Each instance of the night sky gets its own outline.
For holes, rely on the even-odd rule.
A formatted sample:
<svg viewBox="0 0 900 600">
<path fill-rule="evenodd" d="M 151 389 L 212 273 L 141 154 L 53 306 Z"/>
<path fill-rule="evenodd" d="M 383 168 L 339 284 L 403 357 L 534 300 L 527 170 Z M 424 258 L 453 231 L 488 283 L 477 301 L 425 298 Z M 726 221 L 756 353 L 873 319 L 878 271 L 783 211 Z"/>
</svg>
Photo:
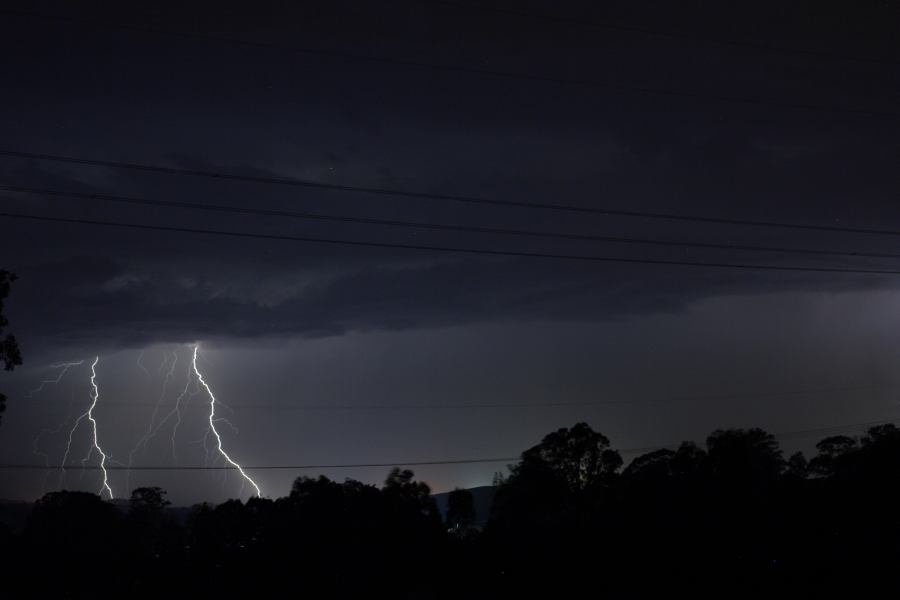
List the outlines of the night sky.
<svg viewBox="0 0 900 600">
<path fill-rule="evenodd" d="M 0 380 L 9 401 L 0 431 L 0 463 L 60 464 L 70 421 L 90 404 L 90 362 L 99 354 L 97 421 L 104 451 L 123 462 L 148 425 L 173 353 L 179 357 L 165 403 L 184 389 L 192 344 L 200 342 L 200 368 L 234 427 L 220 427 L 226 449 L 242 465 L 323 465 L 513 457 L 552 430 L 584 420 L 624 451 L 704 438 L 714 428 L 760 426 L 783 436 L 785 450 L 808 449 L 824 434 L 801 431 L 900 418 L 900 275 L 685 266 L 628 262 L 638 260 L 900 272 L 900 237 L 881 235 L 642 218 L 453 201 L 435 195 L 721 218 L 900 231 L 897 133 L 900 128 L 897 2 L 553 2 L 260 2 L 236 11 L 215 2 L 163 10 L 152 3 L 80 3 L 28 2 L 28 15 L 0 9 L 0 150 L 429 194 L 419 197 L 136 170 L 0 155 L 0 213 L 336 240 L 624 259 L 616 262 L 354 246 L 1 218 L 0 267 L 19 274 L 5 309 L 26 363 Z M 863 257 L 622 243 L 264 216 L 10 191 L 10 187 L 360 218 L 652 240 L 893 254 L 897 257 Z M 130 485 L 161 485 L 176 503 L 223 500 L 242 491 L 234 472 L 133 472 Z M 505 462 L 413 467 L 437 491 L 488 484 Z M 380 482 L 388 467 L 250 471 L 267 496 L 282 496 L 299 473 Z M 177 465 L 202 465 L 207 399 L 190 397 L 176 440 Z M 32 499 L 59 486 L 57 472 L 0 470 L 0 498 Z M 134 464 L 176 465 L 165 427 Z M 86 360 L 31 398 L 53 362 Z M 97 491 L 98 472 L 69 470 L 64 486 Z M 72 444 L 75 462 L 88 451 L 88 429 L 79 429 Z M 116 496 L 126 496 L 124 471 L 110 472 Z"/>
</svg>

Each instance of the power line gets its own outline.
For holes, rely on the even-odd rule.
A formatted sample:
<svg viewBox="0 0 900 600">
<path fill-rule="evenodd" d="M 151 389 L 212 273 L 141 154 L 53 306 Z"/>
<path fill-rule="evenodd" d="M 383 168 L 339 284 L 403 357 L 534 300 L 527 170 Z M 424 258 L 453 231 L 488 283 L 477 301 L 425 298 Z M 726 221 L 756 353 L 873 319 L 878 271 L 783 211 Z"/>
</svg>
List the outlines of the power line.
<svg viewBox="0 0 900 600">
<path fill-rule="evenodd" d="M 751 393 L 719 395 L 687 395 L 664 398 L 652 398 L 632 400 L 577 401 L 565 402 L 484 403 L 402 404 L 312 404 L 302 405 L 283 403 L 228 403 L 227 409 L 248 409 L 293 411 L 362 410 L 442 410 L 512 408 L 572 408 L 614 405 L 676 404 L 691 402 L 713 402 L 733 400 L 745 400 L 788 397 L 831 393 L 898 389 L 900 386 L 848 386 L 763 393 Z M 175 406 L 175 403 L 129 402 L 108 400 L 103 403 L 104 407 L 115 407 L 130 408 L 146 406 L 155 406 L 164 407 Z"/>
<path fill-rule="evenodd" d="M 385 467 L 412 466 L 427 466 L 490 463 L 494 463 L 520 460 L 520 456 L 486 457 L 466 459 L 453 459 L 429 461 L 399 461 L 393 462 L 359 463 L 306 464 L 296 465 L 266 465 L 242 466 L 246 470 L 293 470 L 316 469 Z M 166 471 L 207 471 L 236 470 L 237 466 L 229 465 L 134 466 L 120 465 L 107 465 L 105 470 Z M 820 433 L 897 423 L 900 419 L 860 422 L 820 428 L 811 428 L 771 434 L 776 438 Z M 0 464 L 0 469 L 13 470 L 52 470 L 75 469 L 100 470 L 100 465 L 84 465 L 80 463 L 53 466 L 19 463 Z M 643 447 L 621 448 L 616 450 L 623 453 L 647 452 L 680 446 L 681 442 L 671 444 Z"/>
<path fill-rule="evenodd" d="M 345 463 L 323 464 L 242 466 L 243 470 L 293 470 L 316 469 L 381 467 L 442 465 L 492 463 L 520 460 L 518 456 L 513 457 L 500 457 L 488 458 L 440 460 L 436 461 L 411 461 L 372 463 Z M 215 466 L 190 465 L 184 466 L 146 466 L 106 465 L 106 470 L 162 471 L 195 471 L 218 470 L 234 470 L 238 468 L 228 464 Z M 0 469 L 19 470 L 48 470 L 81 469 L 96 470 L 101 468 L 97 465 L 83 465 L 75 463 L 64 466 L 59 465 L 55 466 L 24 464 L 0 464 Z"/>
<path fill-rule="evenodd" d="M 370 247 L 505 257 L 518 257 L 610 263 L 753 270 L 881 275 L 900 275 L 900 270 L 827 267 L 769 265 L 657 259 L 645 259 L 617 257 L 482 249 L 427 245 L 378 242 L 344 239 L 295 236 L 156 225 L 96 220 L 44 216 L 20 213 L 0 212 L 0 218 L 125 228 L 141 230 L 224 236 L 249 239 L 257 239 L 365 247 Z"/>
<path fill-rule="evenodd" d="M 900 60 L 890 58 L 843 54 L 814 49 L 778 46 L 762 43 L 704 35 L 688 34 L 674 30 L 632 26 L 609 22 L 604 22 L 554 14 L 536 13 L 482 4 L 478 5 L 447 0 L 414 0 L 424 3 L 446 6 L 469 11 L 489 12 L 523 18 L 574 25 L 584 28 L 593 28 L 667 38 L 685 41 L 706 43 L 768 53 L 805 56 L 822 59 L 894 66 L 900 65 Z"/>
<path fill-rule="evenodd" d="M 825 433 L 836 433 L 844 431 L 863 427 L 867 428 L 881 425 L 894 424 L 900 423 L 900 418 L 895 419 L 861 422 L 816 428 L 800 429 L 773 433 L 772 436 L 778 439 L 787 439 L 807 437 L 814 435 Z M 683 442 L 675 442 L 665 445 L 651 446 L 635 448 L 622 449 L 618 450 L 623 453 L 628 453 L 651 452 L 657 450 L 678 448 Z"/>
<path fill-rule="evenodd" d="M 790 439 L 800 437 L 807 437 L 813 435 L 825 433 L 836 433 L 850 429 L 867 428 L 881 425 L 894 424 L 900 423 L 900 418 L 894 419 L 860 422 L 829 426 L 825 427 L 793 430 L 771 433 L 777 439 Z M 652 446 L 625 448 L 616 449 L 621 453 L 631 454 L 652 452 L 658 450 L 679 448 L 684 441 Z"/>
<path fill-rule="evenodd" d="M 900 258 L 900 254 L 859 251 L 845 251 L 790 247 L 694 242 L 679 240 L 668 240 L 528 230 L 496 227 L 473 226 L 335 215 L 316 213 L 242 207 L 237 206 L 179 201 L 170 201 L 106 194 L 84 193 L 6 185 L 0 185 L 0 191 L 4 191 L 87 200 L 98 200 L 117 203 L 241 214 L 293 218 L 298 219 L 370 225 L 511 236 L 638 245 L 708 249 L 822 256 L 838 256 L 860 258 Z"/>
<path fill-rule="evenodd" d="M 0 14 L 59 21 L 65 23 L 109 28 L 185 38 L 192 38 L 251 47 L 271 49 L 307 55 L 322 56 L 346 60 L 385 64 L 404 67 L 489 76 L 507 79 L 600 88 L 620 93 L 732 104 L 746 106 L 764 106 L 795 111 L 848 114 L 862 116 L 900 119 L 900 113 L 859 108 L 813 104 L 798 102 L 784 102 L 767 98 L 758 98 L 678 90 L 646 86 L 636 86 L 612 82 L 581 78 L 570 78 L 513 71 L 508 71 L 395 58 L 290 46 L 200 33 L 192 33 L 106 21 L 80 18 L 69 15 L 55 15 L 28 11 L 0 10 Z"/>
<path fill-rule="evenodd" d="M 481 205 L 548 210 L 607 216 L 627 217 L 727 225 L 790 229 L 811 231 L 900 236 L 900 230 L 811 224 L 677 214 L 651 211 L 640 211 L 523 201 L 495 199 L 484 197 L 424 192 L 398 189 L 321 182 L 289 177 L 246 175 L 222 171 L 209 171 L 129 162 L 102 160 L 42 153 L 36 153 L 4 149 L 0 149 L 0 156 L 5 156 L 45 161 L 148 172 L 182 176 L 189 176 L 263 184 L 271 184 L 349 192 Z"/>
</svg>

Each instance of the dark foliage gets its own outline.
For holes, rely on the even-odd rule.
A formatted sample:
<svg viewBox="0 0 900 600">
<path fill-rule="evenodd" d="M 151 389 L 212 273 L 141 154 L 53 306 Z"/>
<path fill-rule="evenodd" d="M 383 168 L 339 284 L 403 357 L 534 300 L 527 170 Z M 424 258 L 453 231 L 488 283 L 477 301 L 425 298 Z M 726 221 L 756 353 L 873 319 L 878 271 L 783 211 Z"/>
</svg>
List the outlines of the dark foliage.
<svg viewBox="0 0 900 600">
<path fill-rule="evenodd" d="M 528 451 L 499 483 L 489 523 L 481 530 L 469 490 L 450 493 L 443 521 L 426 485 L 415 480 L 412 472 L 394 468 L 381 488 L 351 480 L 339 483 L 324 477 L 297 479 L 288 497 L 196 506 L 186 520 L 177 520 L 160 488 L 135 489 L 125 510 L 90 494 L 69 491 L 48 494 L 37 502 L 22 533 L 0 530 L 0 553 L 11 598 L 96 598 L 119 593 L 131 598 L 199 597 L 223 599 L 281 595 L 316 598 L 390 597 L 395 598 L 631 598 L 682 596 L 697 598 L 845 598 L 876 591 L 886 596 L 900 591 L 894 572 L 900 561 L 900 431 L 892 425 L 873 427 L 861 439 L 839 436 L 823 439 L 809 464 L 799 453 L 785 460 L 774 437 L 759 429 L 715 431 L 702 448 L 691 443 L 638 456 L 623 471 L 621 458 L 604 437 L 583 423 L 553 432 Z"/>
<path fill-rule="evenodd" d="M 10 292 L 11 285 L 16 279 L 16 275 L 4 270 L 0 270 L 0 363 L 2 363 L 5 370 L 12 370 L 23 363 L 19 347 L 15 337 L 11 334 L 7 333 L 4 335 L 5 330 L 9 323 L 7 318 L 4 315 L 4 303 Z M 5 410 L 6 404 L 6 396 L 0 392 L 0 423 L 2 423 L 2 414 Z"/>
<path fill-rule="evenodd" d="M 446 520 L 445 519 L 447 529 L 452 535 L 460 539 L 468 539 L 474 536 L 476 532 L 475 525 L 477 517 L 472 492 L 466 489 L 456 489 L 449 493 Z"/>
</svg>

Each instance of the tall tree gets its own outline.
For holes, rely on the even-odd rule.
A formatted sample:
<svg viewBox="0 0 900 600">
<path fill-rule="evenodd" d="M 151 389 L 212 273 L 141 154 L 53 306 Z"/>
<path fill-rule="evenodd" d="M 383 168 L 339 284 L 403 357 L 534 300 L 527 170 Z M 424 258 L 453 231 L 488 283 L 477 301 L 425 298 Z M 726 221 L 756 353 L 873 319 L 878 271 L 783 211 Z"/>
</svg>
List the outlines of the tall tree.
<svg viewBox="0 0 900 600">
<path fill-rule="evenodd" d="M 570 428 L 562 428 L 545 436 L 541 443 L 522 453 L 522 466 L 538 465 L 548 469 L 560 477 L 571 491 L 575 492 L 589 489 L 606 480 L 622 466 L 623 462 L 618 452 L 609 448 L 609 440 L 603 434 L 593 431 L 590 426 L 582 422 Z"/>
<path fill-rule="evenodd" d="M 8 321 L 4 314 L 4 300 L 8 297 L 12 282 L 16 281 L 16 275 L 5 270 L 0 270 L 0 362 L 3 363 L 5 370 L 10 371 L 23 362 L 16 338 L 12 334 L 8 333 L 4 334 L 4 330 L 8 325 Z M 6 400 L 6 396 L 0 392 L 0 423 L 2 423 L 2 414 L 5 410 Z"/>
<path fill-rule="evenodd" d="M 445 523 L 447 528 L 450 533 L 459 538 L 464 539 L 470 536 L 476 521 L 476 514 L 472 492 L 470 490 L 458 488 L 449 493 L 448 500 L 448 505 Z"/>
<path fill-rule="evenodd" d="M 758 428 L 750 429 L 731 429 L 714 431 L 707 439 L 708 460 L 712 477 L 720 483 L 741 493 L 757 493 L 773 484 L 786 466 L 777 440 L 770 434 Z"/>
</svg>

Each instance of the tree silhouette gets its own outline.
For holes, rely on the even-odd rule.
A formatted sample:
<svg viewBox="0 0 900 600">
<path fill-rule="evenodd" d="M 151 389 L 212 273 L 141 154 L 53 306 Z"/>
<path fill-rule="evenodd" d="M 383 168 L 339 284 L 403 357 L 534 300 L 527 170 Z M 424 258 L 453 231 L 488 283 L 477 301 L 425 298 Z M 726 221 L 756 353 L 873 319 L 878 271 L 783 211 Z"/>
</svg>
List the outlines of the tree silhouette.
<svg viewBox="0 0 900 600">
<path fill-rule="evenodd" d="M 145 514 L 150 515 L 157 516 L 161 514 L 165 508 L 172 503 L 165 499 L 166 492 L 158 487 L 140 487 L 133 491 L 129 500 L 129 504 L 131 515 L 141 515 Z"/>
<path fill-rule="evenodd" d="M 172 514 L 167 510 L 171 503 L 165 499 L 166 492 L 158 487 L 140 487 L 133 491 L 129 500 L 127 514 L 125 518 L 124 527 L 127 538 L 124 545 L 130 574 L 130 583 L 133 588 L 146 595 L 163 595 L 166 589 L 174 587 L 178 578 L 173 576 L 184 561 L 184 532 Z"/>
<path fill-rule="evenodd" d="M 41 579 L 37 588 L 47 593 L 42 597 L 55 597 L 86 598 L 95 597 L 96 565 L 105 565 L 104 573 L 109 574 L 104 584 L 112 587 L 119 584 L 119 575 L 125 574 L 120 568 L 123 557 L 124 531 L 121 526 L 122 516 L 114 506 L 92 493 L 70 491 L 50 492 L 36 502 L 23 535 L 23 548 L 28 560 L 53 568 L 52 576 Z M 31 581 L 33 586 L 39 582 Z"/>
<path fill-rule="evenodd" d="M 748 493 L 757 493 L 767 486 L 773 485 L 786 465 L 777 441 L 771 434 L 757 428 L 745 430 L 741 429 L 719 430 L 713 432 L 707 439 L 707 446 L 709 466 L 712 477 L 726 487 Z"/>
<path fill-rule="evenodd" d="M 97 598 L 113 589 L 137 600 L 170 596 L 232 598 L 272 596 L 294 589 L 314 598 L 357 598 L 373 595 L 414 599 L 470 598 L 651 597 L 682 595 L 700 598 L 753 597 L 849 598 L 876 586 L 881 596 L 900 594 L 900 584 L 893 575 L 900 560 L 900 523 L 895 515 L 900 499 L 900 429 L 890 424 L 873 427 L 859 437 L 835 436 L 822 440 L 809 464 L 798 452 L 785 461 L 773 436 L 758 429 L 717 430 L 710 435 L 705 449 L 691 442 L 637 456 L 623 471 L 606 438 L 583 424 L 551 432 L 502 478 L 486 528 L 475 536 L 471 491 L 455 490 L 449 495 L 446 522 L 441 522 L 429 487 L 408 470 L 393 469 L 380 487 L 349 479 L 340 484 L 323 476 L 297 478 L 289 495 L 275 500 L 254 498 L 194 507 L 186 519 L 179 520 L 159 487 L 136 488 L 126 508 L 82 492 L 52 492 L 35 504 L 23 532 L 0 528 L 0 558 L 4 567 L 4 598 Z"/>
<path fill-rule="evenodd" d="M 497 490 L 485 534 L 486 542 L 492 545 L 504 572 L 513 575 L 520 586 L 510 591 L 510 596 L 529 596 L 539 590 L 545 594 L 574 593 L 575 589 L 563 585 L 554 574 L 569 569 L 575 572 L 589 568 L 590 562 L 611 564 L 614 559 L 609 541 L 615 537 L 616 520 L 611 517 L 615 508 L 617 472 L 623 462 L 620 455 L 609 447 L 609 440 L 584 422 L 569 428 L 562 428 L 545 436 L 540 443 L 522 453 L 520 462 L 510 469 L 510 474 Z M 590 554 L 579 551 L 593 540 L 604 540 L 601 544 L 594 543 Z"/>
<path fill-rule="evenodd" d="M 809 462 L 805 457 L 802 452 L 796 452 L 790 456 L 785 465 L 784 476 L 791 479 L 802 480 L 808 477 L 810 472 L 810 467 Z"/>
<path fill-rule="evenodd" d="M 571 428 L 562 428 L 544 437 L 541 443 L 525 451 L 522 455 L 522 463 L 519 469 L 538 468 L 545 468 L 560 476 L 570 491 L 585 490 L 601 484 L 620 468 L 623 462 L 618 452 L 609 449 L 609 440 L 599 432 L 595 432 L 585 423 L 578 423 Z"/>
<path fill-rule="evenodd" d="M 5 370 L 9 371 L 22 364 L 22 359 L 18 344 L 15 337 L 9 332 L 4 335 L 4 331 L 8 324 L 8 320 L 4 314 L 4 302 L 10 292 L 11 285 L 16 279 L 16 275 L 5 270 L 0 270 L 0 362 L 2 362 Z M 0 392 L 0 424 L 2 424 L 2 414 L 5 410 L 6 406 L 6 396 Z"/>
<path fill-rule="evenodd" d="M 473 535 L 476 516 L 472 492 L 466 489 L 456 488 L 448 496 L 447 512 L 445 522 L 448 531 L 458 538 L 463 539 L 467 539 Z"/>
<path fill-rule="evenodd" d="M 843 435 L 826 437 L 816 445 L 819 454 L 811 460 L 809 467 L 811 472 L 822 477 L 828 477 L 836 475 L 852 460 L 852 456 L 859 448 L 857 440 L 851 437 Z"/>
<path fill-rule="evenodd" d="M 442 528 L 442 522 L 440 514 L 429 487 L 425 482 L 414 481 L 414 473 L 410 470 L 395 468 L 390 471 L 381 490 L 383 498 L 386 504 L 388 516 L 397 532 L 401 535 L 415 535 L 420 531 L 429 535 Z"/>
</svg>

